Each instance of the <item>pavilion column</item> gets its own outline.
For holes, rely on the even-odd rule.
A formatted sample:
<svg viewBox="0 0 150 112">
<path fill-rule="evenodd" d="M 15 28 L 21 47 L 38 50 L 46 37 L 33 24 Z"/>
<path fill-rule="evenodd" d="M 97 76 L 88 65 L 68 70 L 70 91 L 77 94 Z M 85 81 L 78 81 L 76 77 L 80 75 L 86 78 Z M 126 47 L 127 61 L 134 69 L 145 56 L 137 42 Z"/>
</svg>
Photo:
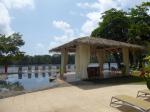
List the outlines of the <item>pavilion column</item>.
<svg viewBox="0 0 150 112">
<path fill-rule="evenodd" d="M 99 51 L 98 49 L 97 55 L 100 67 L 100 78 L 104 78 L 103 70 L 103 66 L 105 62 L 105 50 L 104 49 L 100 49 Z"/>
<path fill-rule="evenodd" d="M 90 59 L 90 46 L 89 45 L 81 44 L 76 48 L 76 69 L 77 77 L 78 75 L 80 79 L 87 79 L 88 78 L 87 69 Z"/>
<path fill-rule="evenodd" d="M 79 46 L 76 47 L 75 58 L 75 70 L 77 78 L 80 78 L 80 57 L 79 50 Z"/>
<path fill-rule="evenodd" d="M 129 75 L 129 49 L 125 47 L 123 49 L 122 47 L 123 58 L 123 62 L 125 65 L 126 70 L 125 71 L 125 75 Z"/>
<path fill-rule="evenodd" d="M 61 67 L 60 74 L 60 78 L 64 78 L 64 73 L 66 73 L 66 66 L 68 62 L 68 53 L 67 49 L 63 49 L 61 53 Z"/>
</svg>

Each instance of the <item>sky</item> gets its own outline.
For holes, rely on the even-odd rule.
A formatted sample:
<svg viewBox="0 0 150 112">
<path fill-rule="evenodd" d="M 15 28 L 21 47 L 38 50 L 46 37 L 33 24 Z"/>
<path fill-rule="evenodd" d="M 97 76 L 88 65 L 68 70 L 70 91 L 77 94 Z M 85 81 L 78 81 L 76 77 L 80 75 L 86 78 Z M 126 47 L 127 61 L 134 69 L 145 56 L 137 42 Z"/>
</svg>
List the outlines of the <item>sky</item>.
<svg viewBox="0 0 150 112">
<path fill-rule="evenodd" d="M 90 35 L 92 30 L 96 28 L 98 26 L 98 22 L 102 21 L 101 18 L 101 13 L 112 8 L 121 9 L 126 11 L 130 8 L 140 4 L 145 1 L 150 1 L 150 0 L 0 0 L 0 34 L 4 34 L 9 35 L 15 32 L 19 32 L 22 36 L 23 40 L 25 41 L 25 45 L 20 49 L 25 52 L 26 52 L 27 55 L 40 55 L 49 54 L 48 50 L 55 47 L 65 43 L 79 37 L 89 36 Z"/>
</svg>

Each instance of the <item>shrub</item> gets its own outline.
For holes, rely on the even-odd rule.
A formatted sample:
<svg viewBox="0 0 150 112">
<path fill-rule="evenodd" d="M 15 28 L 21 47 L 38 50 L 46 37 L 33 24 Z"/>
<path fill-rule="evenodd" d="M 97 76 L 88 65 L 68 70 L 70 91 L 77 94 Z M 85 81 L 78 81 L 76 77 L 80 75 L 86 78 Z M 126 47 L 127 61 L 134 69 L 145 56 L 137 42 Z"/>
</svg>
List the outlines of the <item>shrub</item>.
<svg viewBox="0 0 150 112">
<path fill-rule="evenodd" d="M 143 77 L 146 82 L 148 89 L 150 89 L 150 56 L 147 56 L 144 58 L 145 62 L 144 66 L 141 70 L 140 76 Z"/>
</svg>

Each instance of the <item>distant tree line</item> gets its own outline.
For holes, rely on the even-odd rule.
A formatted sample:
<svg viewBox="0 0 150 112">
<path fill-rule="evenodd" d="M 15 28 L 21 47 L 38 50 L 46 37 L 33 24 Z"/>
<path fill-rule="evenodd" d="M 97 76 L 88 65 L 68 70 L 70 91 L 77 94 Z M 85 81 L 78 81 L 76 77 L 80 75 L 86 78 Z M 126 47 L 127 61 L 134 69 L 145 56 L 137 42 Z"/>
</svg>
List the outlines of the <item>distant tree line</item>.
<svg viewBox="0 0 150 112">
<path fill-rule="evenodd" d="M 61 62 L 61 55 L 59 54 L 55 54 L 51 55 L 38 55 L 32 56 L 26 55 L 21 58 L 22 59 L 16 60 L 12 60 L 8 62 L 8 65 L 31 65 L 46 64 L 60 64 Z M 74 55 L 73 54 L 69 54 L 68 57 L 68 64 L 74 64 L 75 62 Z"/>
</svg>

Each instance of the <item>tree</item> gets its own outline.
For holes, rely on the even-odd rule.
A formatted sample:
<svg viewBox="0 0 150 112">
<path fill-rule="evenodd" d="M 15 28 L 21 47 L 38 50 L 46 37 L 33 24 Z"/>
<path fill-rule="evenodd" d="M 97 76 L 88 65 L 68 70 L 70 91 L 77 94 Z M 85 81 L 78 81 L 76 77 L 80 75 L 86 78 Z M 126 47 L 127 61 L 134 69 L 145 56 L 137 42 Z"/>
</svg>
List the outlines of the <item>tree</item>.
<svg viewBox="0 0 150 112">
<path fill-rule="evenodd" d="M 9 62 L 9 61 L 14 60 L 19 58 L 23 55 L 23 51 L 22 53 L 19 48 L 24 45 L 24 41 L 20 38 L 23 36 L 18 33 L 13 33 L 13 34 L 9 36 L 3 35 L 1 33 L 0 38 L 0 61 L 4 66 L 5 64 L 5 73 L 7 73 L 7 66 Z"/>
<path fill-rule="evenodd" d="M 92 37 L 99 37 L 109 39 L 126 42 L 142 45 L 145 45 L 148 49 L 150 42 L 150 2 L 143 2 L 142 4 L 133 8 L 132 8 L 127 12 L 125 12 L 121 10 L 111 9 L 109 10 L 104 12 L 102 17 L 103 21 L 99 23 L 99 27 L 94 30 L 91 34 Z M 142 57 L 141 55 L 140 57 Z M 117 57 L 116 58 L 117 60 Z"/>
<path fill-rule="evenodd" d="M 109 10 L 104 12 L 102 18 L 102 22 L 99 23 L 99 27 L 92 31 L 91 36 L 94 37 L 98 37 L 110 39 L 120 41 L 132 43 L 137 44 L 144 44 L 145 46 L 145 41 L 149 41 L 150 43 L 150 2 L 144 2 L 139 6 L 134 7 L 136 8 L 131 8 L 128 13 L 121 10 L 118 10 L 113 8 Z"/>
<path fill-rule="evenodd" d="M 112 9 L 109 10 L 104 12 L 102 18 L 103 19 L 102 22 L 99 23 L 99 27 L 94 30 L 91 34 L 92 37 L 98 37 L 110 39 L 115 40 L 122 41 L 126 41 L 127 39 L 128 29 L 129 25 L 129 21 L 126 15 L 126 12 L 112 8 Z"/>
<path fill-rule="evenodd" d="M 138 44 L 145 44 L 145 41 L 149 41 L 150 43 L 150 17 L 149 13 L 150 9 L 149 11 L 150 6 L 150 2 L 146 2 L 142 3 L 142 5 L 134 7 L 136 8 L 131 8 L 129 13 L 130 25 L 128 34 L 129 38 L 128 37 L 128 42 Z"/>
</svg>

